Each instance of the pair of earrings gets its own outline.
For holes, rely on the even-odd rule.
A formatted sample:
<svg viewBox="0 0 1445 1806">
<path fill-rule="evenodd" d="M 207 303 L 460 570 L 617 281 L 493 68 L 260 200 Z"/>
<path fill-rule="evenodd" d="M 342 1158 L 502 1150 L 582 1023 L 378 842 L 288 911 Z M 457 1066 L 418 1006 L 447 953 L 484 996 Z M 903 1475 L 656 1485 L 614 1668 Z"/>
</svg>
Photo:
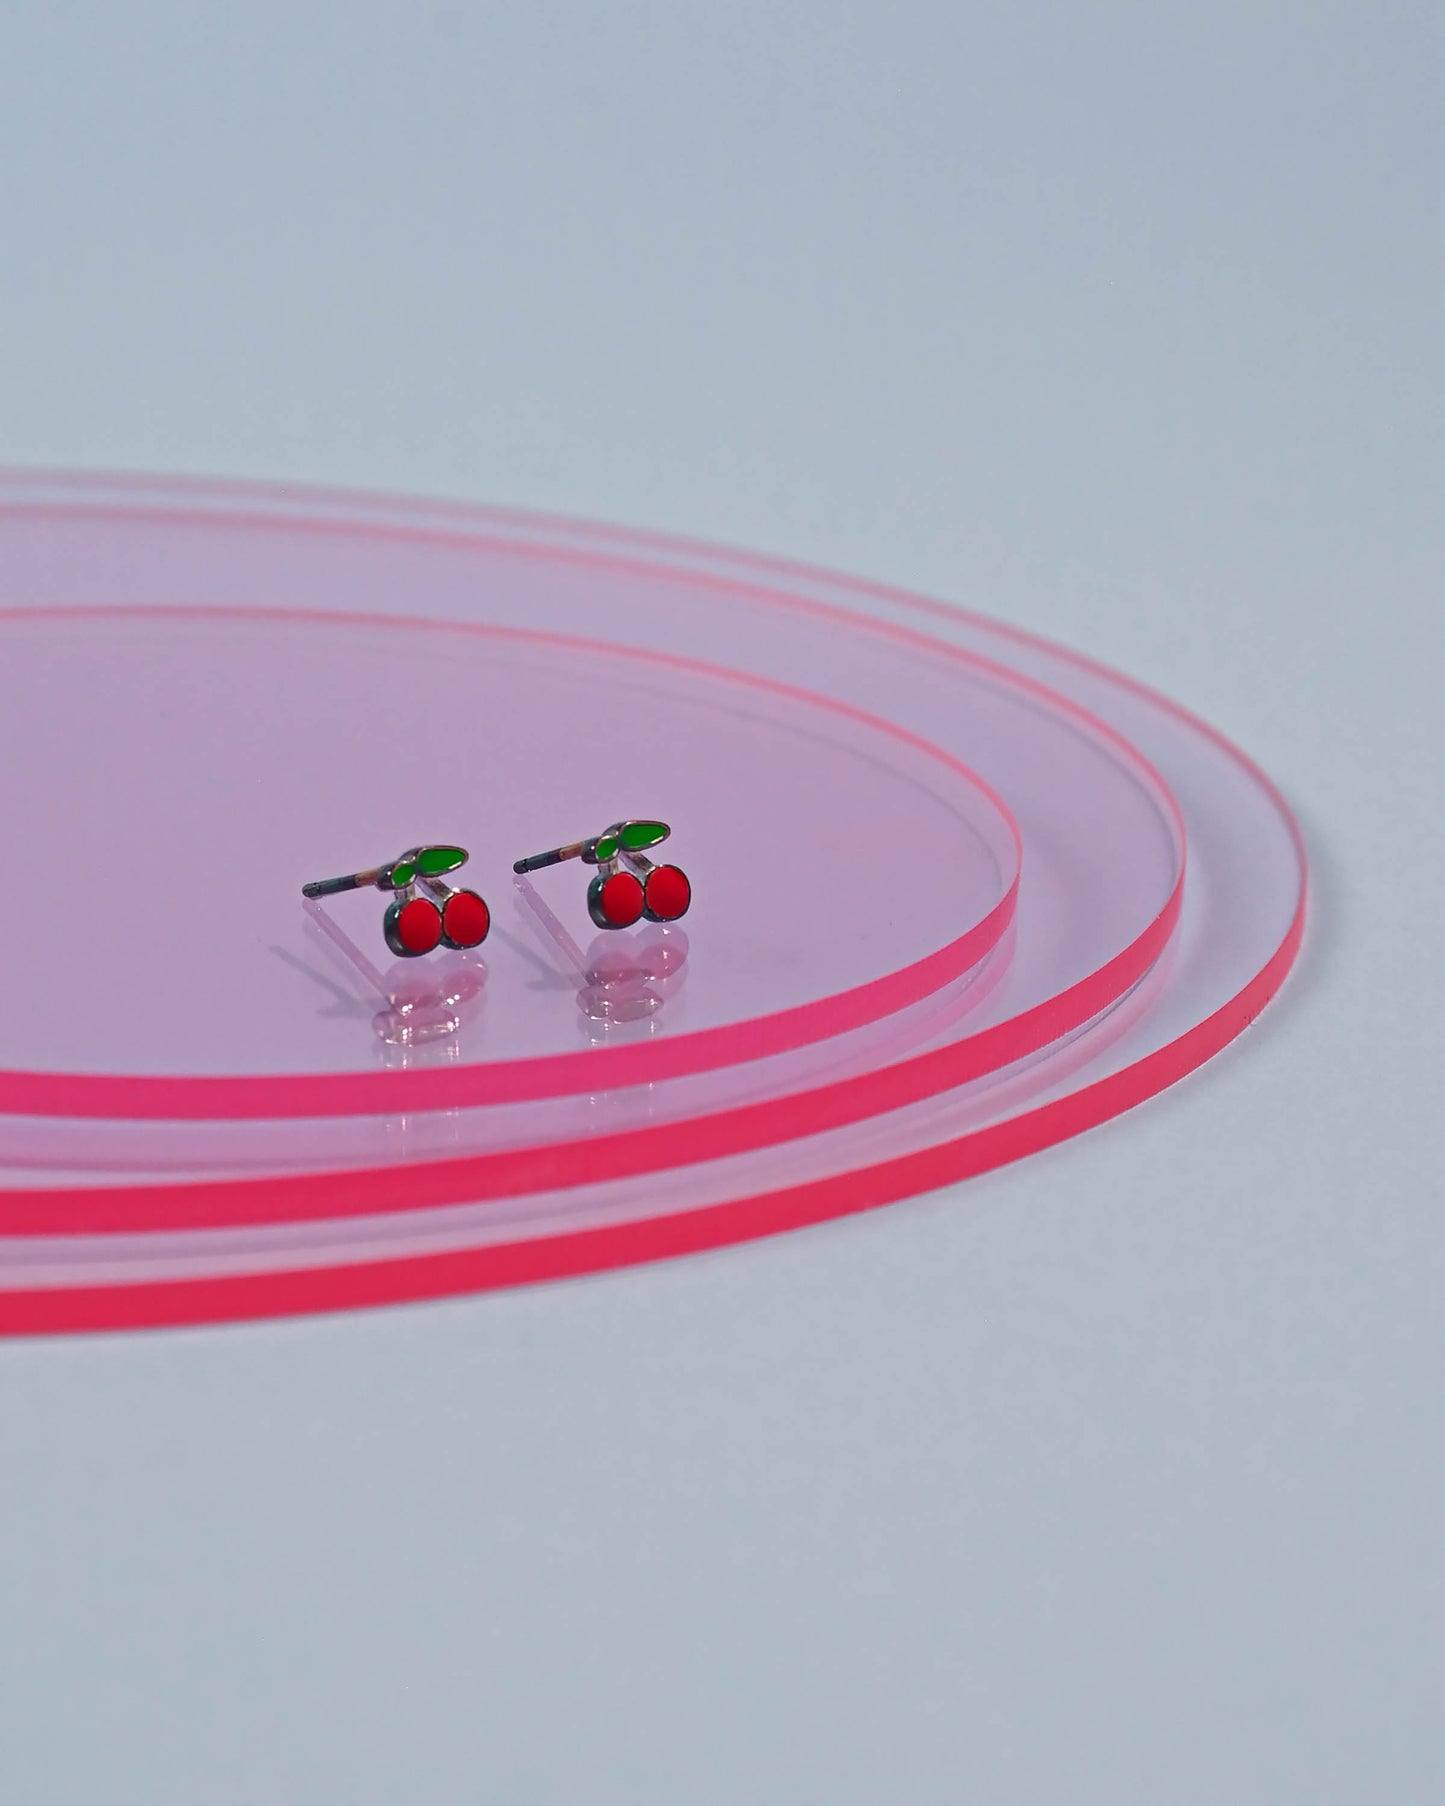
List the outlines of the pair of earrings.
<svg viewBox="0 0 1445 1806">
<path fill-rule="evenodd" d="M 370 886 L 393 895 L 383 920 L 383 933 L 390 950 L 400 957 L 420 957 L 442 944 L 457 950 L 480 946 L 490 928 L 490 910 L 478 891 L 450 887 L 444 877 L 464 865 L 470 855 L 460 846 L 430 845 L 415 847 L 385 866 L 302 886 L 303 897 L 315 898 Z M 597 868 L 586 893 L 589 914 L 599 929 L 627 928 L 643 917 L 655 922 L 675 921 L 688 911 L 692 887 L 681 867 L 654 864 L 645 853 L 670 837 L 670 826 L 655 820 L 628 820 L 615 823 L 599 835 L 517 861 L 513 870 L 520 875 L 574 858 Z"/>
</svg>

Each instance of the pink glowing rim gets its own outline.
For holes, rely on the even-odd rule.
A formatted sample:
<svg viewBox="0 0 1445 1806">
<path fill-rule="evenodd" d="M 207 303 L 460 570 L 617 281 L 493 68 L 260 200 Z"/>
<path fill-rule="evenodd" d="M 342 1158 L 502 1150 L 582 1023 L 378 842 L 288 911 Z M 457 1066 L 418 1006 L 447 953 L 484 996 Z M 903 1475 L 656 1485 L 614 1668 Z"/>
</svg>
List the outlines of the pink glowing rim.
<svg viewBox="0 0 1445 1806">
<path fill-rule="evenodd" d="M 0 1237 L 114 1234 L 350 1219 L 554 1190 L 688 1166 L 800 1139 L 895 1110 L 975 1080 L 1038 1051 L 1099 1015 L 1141 979 L 1166 947 L 1178 918 L 1182 889 L 1177 885 L 1164 913 L 1116 959 L 1048 1002 L 943 1047 L 807 1090 L 652 1126 L 584 1139 L 389 1166 L 157 1184 L 0 1189 Z"/>
<path fill-rule="evenodd" d="M 708 678 L 823 711 L 898 742 L 960 777 L 995 813 L 1012 852 L 1001 896 L 978 921 L 925 956 L 869 982 L 776 1012 L 674 1036 L 661 1042 L 405 1072 L 290 1073 L 259 1075 L 125 1075 L 0 1069 L 0 1113 L 42 1117 L 179 1121 L 329 1117 L 506 1104 L 655 1082 L 788 1052 L 881 1020 L 945 987 L 987 957 L 1007 931 L 1016 911 L 1022 854 L 1021 835 L 1010 811 L 992 788 L 966 764 L 924 738 L 864 710 L 791 684 L 669 653 L 652 652 L 569 636 L 473 623 L 333 611 L 322 614 L 286 608 L 95 607 L 0 610 L 0 628 L 12 622 L 93 619 L 272 622 L 488 637 L 534 646 L 615 657 Z"/>
<path fill-rule="evenodd" d="M 1066 1138 L 1140 1102 L 1202 1063 L 1243 1029 L 1277 991 L 1300 948 L 1305 914 L 1304 849 L 1297 825 L 1275 786 L 1225 739 L 1154 691 L 1036 638 L 988 623 L 990 631 L 1099 675 L 1146 700 L 1222 749 L 1267 794 L 1288 830 L 1302 874 L 1289 928 L 1269 958 L 1227 1003 L 1164 1047 L 1070 1096 L 952 1141 L 843 1175 L 639 1222 L 480 1249 L 328 1268 L 112 1287 L 87 1286 L 0 1294 L 0 1327 L 15 1333 L 185 1323 L 335 1309 L 476 1291 L 654 1259 L 765 1234 L 872 1207 L 982 1171 Z M 876 586 L 841 580 L 851 592 L 920 612 L 967 618 L 966 612 Z M 679 542 L 609 534 L 617 543 L 675 549 Z M 518 520 L 476 510 L 444 510 L 447 518 Z M 794 575 L 806 568 L 749 559 L 753 568 Z M 732 557 L 709 548 L 688 548 L 699 556 Z M 877 629 L 878 625 L 837 609 L 842 618 Z M 821 581 L 840 584 L 830 573 L 808 573 Z M 958 650 L 936 641 L 937 650 L 956 656 Z"/>
<path fill-rule="evenodd" d="M 1304 929 L 1304 899 L 1277 952 L 1230 1004 L 1166 1047 L 1092 1086 L 1006 1122 L 910 1155 L 841 1175 L 639 1222 L 443 1254 L 264 1273 L 162 1282 L 0 1292 L 0 1334 L 17 1336 L 190 1326 L 302 1315 L 450 1298 L 663 1260 L 793 1230 L 882 1206 L 986 1172 L 1080 1134 L 1152 1097 L 1206 1062 L 1245 1029 L 1278 991 L 1298 953 Z"/>
</svg>

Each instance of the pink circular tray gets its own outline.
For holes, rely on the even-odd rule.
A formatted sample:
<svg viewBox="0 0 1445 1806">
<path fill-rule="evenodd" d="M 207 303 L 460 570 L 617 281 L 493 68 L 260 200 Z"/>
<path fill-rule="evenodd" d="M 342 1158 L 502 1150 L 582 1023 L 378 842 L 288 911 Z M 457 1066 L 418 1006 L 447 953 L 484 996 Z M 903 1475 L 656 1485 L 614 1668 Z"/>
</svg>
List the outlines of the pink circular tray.
<svg viewBox="0 0 1445 1806">
<path fill-rule="evenodd" d="M 750 969 L 758 939 L 737 938 L 732 910 L 703 913 L 706 894 L 738 897 L 717 838 L 691 824 L 728 807 L 720 786 L 699 815 L 697 793 L 601 803 L 597 820 L 558 819 L 555 840 L 594 830 L 622 811 L 668 814 L 700 901 L 672 944 L 606 971 L 567 868 L 540 875 L 520 918 L 488 880 L 497 924 L 473 1021 L 494 1024 L 505 931 L 570 976 L 546 1043 L 517 1059 L 510 1038 L 489 1065 L 656 1061 L 650 1112 L 633 1091 L 532 1089 L 537 1103 L 448 1089 L 473 1062 L 461 1034 L 442 1050 L 402 1050 L 376 1035 L 375 1015 L 335 1005 L 322 1039 L 345 1053 L 310 1074 L 280 1029 L 285 1062 L 258 1035 L 251 1071 L 199 1053 L 216 1020 L 192 1025 L 183 984 L 169 991 L 171 1044 L 186 1048 L 182 1070 L 155 1071 L 103 1009 L 94 1042 L 121 1049 L 112 1070 L 41 1069 L 52 1083 L 425 1082 L 435 1107 L 415 1136 L 377 1107 L 352 1123 L 257 1124 L 277 1171 L 192 1184 L 126 1182 L 128 1171 L 155 1168 L 238 1171 L 259 1151 L 227 1153 L 224 1123 L 70 1123 L 93 1150 L 59 1165 L 40 1123 L 0 1125 L 0 1154 L 30 1183 L 1 1194 L 0 1318 L 17 1328 L 308 1308 L 503 1282 L 648 1256 L 860 1206 L 1010 1156 L 1158 1089 L 1240 1025 L 1291 959 L 1301 923 L 1303 869 L 1294 829 L 1278 800 L 1251 769 L 1180 712 L 1075 659 L 967 617 L 841 579 L 597 530 L 414 505 L 223 491 L 15 483 L 0 517 L 0 572 L 35 644 L 71 673 L 103 646 L 113 673 L 117 641 L 160 631 L 129 681 L 90 689 L 103 702 L 113 689 L 163 699 L 166 662 L 192 673 L 218 610 L 247 610 L 237 589 L 243 546 L 263 544 L 286 613 L 220 617 L 242 642 L 280 630 L 296 681 L 257 739 L 221 660 L 170 743 L 182 751 L 219 722 L 221 747 L 284 745 L 328 657 L 306 658 L 297 643 L 360 647 L 345 655 L 332 721 L 375 667 L 374 690 L 384 697 L 391 659 L 382 646 L 464 639 L 536 657 L 536 695 L 574 680 L 583 698 L 598 664 L 645 673 L 635 705 L 602 708 L 633 755 L 682 696 L 683 738 L 717 729 L 710 766 L 743 714 L 749 738 L 773 747 L 752 797 L 816 771 L 810 819 L 853 834 L 836 869 L 820 831 L 797 871 L 809 908 L 786 917 L 774 943 L 817 974 L 837 969 L 815 953 L 846 913 L 830 882 L 806 891 L 824 869 L 913 957 L 730 1019 L 709 973 Z M 897 977 L 976 935 L 940 978 L 821 1031 L 742 1053 L 729 1070 L 673 1052 L 711 1034 L 785 1019 Z M 374 861 L 423 836 L 412 826 L 297 877 Z M 651 987 L 656 999 L 631 1022 L 605 1014 L 612 985 Z M 195 894 L 188 871 L 155 885 L 133 874 L 134 896 L 187 902 Z M 958 837 L 954 865 L 899 829 L 932 821 Z M 56 636 L 75 631 L 77 608 L 107 610 L 98 635 L 56 654 Z M 237 878 L 268 923 L 269 857 Z M 356 619 L 425 598 L 427 626 Z M 46 794 L 63 805 L 84 791 L 52 739 L 53 769 L 70 774 Z M 884 817 L 857 816 L 858 769 L 868 767 Z M 558 810 L 578 781 L 577 760 L 552 757 Z M 513 850 L 534 851 L 534 806 L 518 804 Z M 961 923 L 959 875 L 992 871 Z M 1013 815 L 1025 856 L 1011 933 Z M 440 821 L 424 832 L 486 846 L 487 836 Z M 591 720 L 586 707 L 545 730 L 564 739 Z M 314 944 L 275 965 L 299 979 Z M 529 693 L 511 665 L 495 698 Z M 772 877 L 771 844 L 740 849 Z M 1155 964 L 1179 924 L 1179 951 L 1167 973 Z M 83 1012 L 96 998 L 78 979 L 66 1002 Z M 797 830 L 788 810 L 765 813 L 784 839 Z M 332 832 L 344 799 L 315 799 Z M 389 735 L 352 729 L 352 740 L 386 749 Z M 1191 837 L 1190 881 L 1182 884 L 1183 820 Z M 365 948 L 365 910 L 342 936 Z M 1137 1052 L 1176 1011 L 1168 1040 Z M 384 760 L 352 774 L 386 782 Z"/>
<path fill-rule="evenodd" d="M 1003 807 L 961 761 L 891 723 L 801 689 L 688 659 L 486 624 L 250 610 L 11 607 L 0 615 L 0 766 L 12 773 L 6 822 L 34 868 L 68 875 L 38 902 L 34 958 L 15 971 L 0 1031 L 0 1109 L 69 1115 L 264 1116 L 358 1112 L 468 1099 L 500 1103 L 651 1079 L 770 1054 L 874 1021 L 948 983 L 994 947 L 1013 914 L 1019 863 L 1018 833 Z M 573 989 L 506 941 L 513 917 L 512 859 L 633 814 L 670 816 L 696 891 L 688 927 L 708 934 L 668 1037 L 649 1046 L 588 1049 L 577 1033 Z M 473 964 L 486 997 L 440 1073 L 387 1071 L 313 960 L 301 881 L 379 864 L 426 839 L 476 848 L 463 878 L 491 898 L 499 936 Z M 901 845 L 925 848 L 936 882 L 901 893 L 859 844 L 885 824 Z M 363 890 L 326 905 L 356 946 L 388 964 L 377 892 Z M 582 930 L 586 872 L 575 866 L 534 880 Z M 237 565 L 261 536 L 240 527 L 218 535 L 215 555 Z M 255 557 L 257 594 L 285 585 L 284 567 Z M 424 970 L 406 961 L 396 981 L 425 982 Z"/>
</svg>

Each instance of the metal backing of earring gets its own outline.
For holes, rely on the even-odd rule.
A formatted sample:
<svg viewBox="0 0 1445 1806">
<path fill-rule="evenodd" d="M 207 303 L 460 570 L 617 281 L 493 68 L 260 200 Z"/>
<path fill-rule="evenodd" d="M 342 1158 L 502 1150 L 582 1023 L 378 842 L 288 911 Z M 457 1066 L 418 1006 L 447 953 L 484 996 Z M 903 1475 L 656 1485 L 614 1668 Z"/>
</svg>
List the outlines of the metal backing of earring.
<svg viewBox="0 0 1445 1806">
<path fill-rule="evenodd" d="M 370 886 L 394 895 L 383 917 L 383 934 L 390 951 L 402 958 L 420 957 L 442 944 L 458 950 L 479 946 L 490 931 L 490 912 L 483 898 L 475 890 L 455 889 L 444 882 L 444 875 L 461 868 L 470 857 L 464 848 L 446 843 L 415 846 L 388 864 L 333 879 L 314 881 L 302 886 L 302 896 L 312 899 Z"/>
</svg>

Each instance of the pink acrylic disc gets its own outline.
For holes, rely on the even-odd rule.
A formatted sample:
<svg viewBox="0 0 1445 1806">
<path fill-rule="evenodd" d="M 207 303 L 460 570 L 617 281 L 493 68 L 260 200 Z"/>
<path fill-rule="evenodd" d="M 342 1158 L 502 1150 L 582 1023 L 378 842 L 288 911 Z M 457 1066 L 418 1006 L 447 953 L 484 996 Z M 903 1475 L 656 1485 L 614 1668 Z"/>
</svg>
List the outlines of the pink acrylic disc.
<svg viewBox="0 0 1445 1806">
<path fill-rule="evenodd" d="M 298 893 L 303 880 L 380 864 L 418 841 L 456 841 L 476 849 L 460 881 L 489 895 L 499 935 L 473 962 L 486 996 L 451 1049 L 474 1068 L 472 1097 L 494 1103 L 634 1081 L 776 1051 L 870 1022 L 937 989 L 984 957 L 1010 921 L 1019 843 L 1005 810 L 961 762 L 888 723 L 796 688 L 687 660 L 515 628 L 290 612 L 33 608 L 0 614 L 0 764 L 12 774 L 6 820 L 34 868 L 71 878 L 48 897 L 34 958 L 16 971 L 0 1034 L 0 1107 L 68 1114 L 278 1115 L 426 1103 L 425 1083 L 377 1070 L 375 1040 L 335 998 L 335 979 L 318 967 Z M 711 952 L 693 965 L 667 1039 L 649 1048 L 586 1049 L 570 987 L 512 939 L 512 859 L 604 827 L 619 814 L 672 818 Z M 865 843 L 884 823 L 903 845 L 926 847 L 934 883 L 903 890 L 869 863 Z M 355 944 L 389 967 L 380 929 L 384 902 L 374 890 L 348 893 L 326 906 Z M 586 868 L 574 865 L 535 880 L 587 940 Z M 425 986 L 427 969 L 407 964 L 398 980 Z"/>
<path fill-rule="evenodd" d="M 184 935 L 166 1005 L 169 1064 L 100 1008 L 94 1043 L 122 1054 L 82 1065 L 72 1036 L 0 1040 L 13 1112 L 48 1084 L 46 1107 L 72 1118 L 68 1171 L 33 1116 L 0 1123 L 0 1148 L 20 1186 L 0 1193 L 0 1321 L 22 1328 L 300 1309 L 488 1285 L 705 1245 L 884 1199 L 1043 1144 L 1164 1084 L 1219 1045 L 1280 981 L 1299 938 L 1302 869 L 1292 823 L 1258 775 L 1181 713 L 1066 655 L 916 600 L 730 554 L 485 512 L 226 490 L 16 482 L 0 515 L 0 598 L 34 650 L 26 691 L 122 709 L 121 747 L 165 741 L 177 755 L 149 794 L 99 807 L 59 733 L 47 740 L 50 812 L 81 826 L 71 857 L 131 823 L 149 835 L 117 957 L 136 1009 L 153 996 L 125 963 L 150 926 L 140 905 L 192 901 L 196 874 L 152 885 L 149 862 L 169 860 L 177 803 L 196 865 L 229 873 L 269 927 L 271 871 L 235 859 L 235 837 L 291 846 L 269 784 L 289 747 L 339 738 L 356 777 L 387 784 L 386 765 L 357 747 L 406 748 L 400 814 L 421 770 L 451 770 L 424 705 L 427 683 L 444 668 L 442 724 L 478 689 L 513 737 L 556 683 L 576 701 L 546 728 L 564 744 L 530 765 L 481 729 L 461 767 L 500 768 L 520 796 L 506 855 L 548 844 L 533 822 L 556 804 L 556 841 L 643 809 L 668 818 L 700 899 L 671 948 L 609 963 L 592 947 L 575 866 L 539 875 L 529 900 L 482 876 L 485 838 L 444 821 L 356 851 L 354 864 L 391 856 L 425 833 L 475 847 L 465 878 L 491 895 L 495 928 L 455 1029 L 435 1044 L 385 1039 L 341 983 L 325 994 L 324 930 L 302 913 L 246 964 L 245 1003 L 261 1023 L 281 972 L 322 992 L 326 1024 L 306 1061 L 284 1010 L 276 1051 L 222 1010 L 192 1021 L 207 960 Z M 671 720 L 707 752 L 658 771 L 678 786 L 577 821 L 569 800 L 606 758 L 578 757 L 598 668 L 630 675 L 594 714 L 602 739 L 615 715 L 628 769 Z M 795 882 L 804 908 L 780 916 L 771 943 L 700 900 L 741 895 L 732 853 L 771 874 L 771 837 L 746 845 L 750 811 L 788 841 L 801 798 L 810 825 Z M 351 1122 L 256 1123 L 246 1154 L 225 1125 L 161 1119 L 257 1113 L 255 1086 L 302 1080 L 371 1093 Z M 410 730 L 368 739 L 357 690 L 384 706 L 397 646 L 426 640 L 454 650 L 403 661 Z M 496 1039 L 504 950 L 545 1005 L 513 1038 Z M 175 769 L 232 777 L 223 835 Z M 273 703 L 241 683 L 237 643 L 268 636 Z M 304 804 L 334 833 L 362 791 L 339 783 Z M 381 905 L 367 893 L 347 898 L 342 937 L 360 949 Z M 84 1012 L 110 991 L 62 984 L 34 990 Z M 511 1095 L 479 1084 L 508 1068 L 551 1076 Z M 749 783 L 701 788 L 722 758 Z M 1016 826 L 1024 851 L 1015 915 L 1009 858 Z M 134 1184 L 136 1171 L 186 1173 L 199 1183 Z M 507 649 L 470 669 L 455 645 Z M 538 805 L 528 773 L 550 771 L 555 792 Z M 139 724 L 135 698 L 159 708 L 162 730 Z M 318 693 L 329 734 L 305 740 Z M 800 1036 L 798 1012 L 830 1013 Z M 244 939 L 241 911 L 216 916 Z M 1195 848 L 1183 883 L 1184 824 Z"/>
</svg>

